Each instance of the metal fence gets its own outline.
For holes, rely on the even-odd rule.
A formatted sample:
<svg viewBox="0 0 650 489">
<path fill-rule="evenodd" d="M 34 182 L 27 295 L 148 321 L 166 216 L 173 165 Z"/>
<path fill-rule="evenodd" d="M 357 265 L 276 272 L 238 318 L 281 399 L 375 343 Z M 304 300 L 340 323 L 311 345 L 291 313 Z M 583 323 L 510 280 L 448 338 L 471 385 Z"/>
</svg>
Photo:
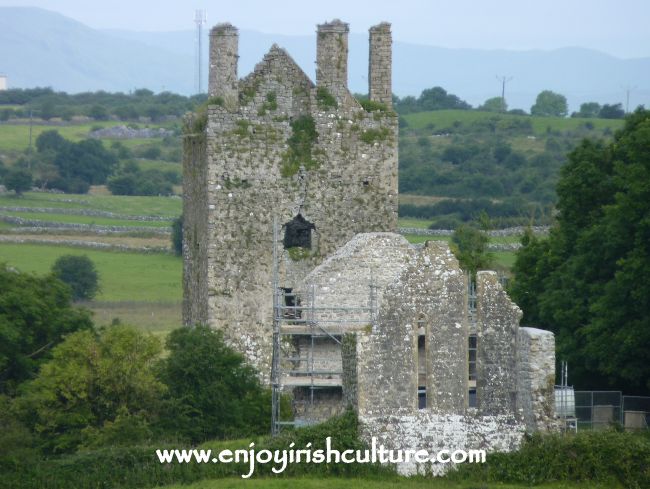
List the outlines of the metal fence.
<svg viewBox="0 0 650 489">
<path fill-rule="evenodd" d="M 574 410 L 568 405 L 564 405 L 562 411 L 557 414 L 564 418 L 575 418 L 577 429 L 588 429 L 592 430 L 605 429 L 615 424 L 621 425 L 628 430 L 635 430 L 648 429 L 650 422 L 650 397 L 632 396 L 625 396 L 619 391 L 574 391 Z"/>
</svg>

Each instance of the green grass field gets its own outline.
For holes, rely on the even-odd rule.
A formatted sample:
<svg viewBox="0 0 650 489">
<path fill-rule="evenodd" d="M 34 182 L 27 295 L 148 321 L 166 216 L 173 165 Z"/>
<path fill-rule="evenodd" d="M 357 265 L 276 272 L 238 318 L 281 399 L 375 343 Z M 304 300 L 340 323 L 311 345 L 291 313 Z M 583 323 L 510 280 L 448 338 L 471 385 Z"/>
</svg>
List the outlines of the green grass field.
<svg viewBox="0 0 650 489">
<path fill-rule="evenodd" d="M 160 489 L 262 489 L 287 489 L 291 488 L 312 489 L 346 489 L 350 488 L 361 489 L 471 489 L 526 489 L 532 487 L 539 489 L 616 489 L 621 486 L 602 485 L 589 482 L 579 483 L 570 483 L 558 482 L 533 486 L 521 484 L 482 483 L 474 481 L 454 482 L 443 479 L 418 477 L 410 478 L 394 478 L 387 480 L 352 478 L 279 478 L 271 478 L 247 479 L 233 478 L 201 481 L 193 484 L 166 486 Z"/>
<path fill-rule="evenodd" d="M 182 199 L 174 197 L 117 196 L 109 195 L 67 194 L 55 194 L 32 192 L 28 192 L 18 199 L 12 195 L 0 195 L 0 206 L 15 207 L 59 208 L 74 209 L 90 209 L 111 212 L 124 215 L 143 215 L 168 217 L 172 220 L 182 213 Z"/>
<path fill-rule="evenodd" d="M 127 123 L 120 121 L 95 121 L 87 123 L 72 123 L 64 125 L 54 125 L 32 124 L 32 144 L 34 144 L 37 137 L 43 132 L 50 130 L 57 130 L 63 137 L 72 141 L 77 141 L 88 138 L 89 132 L 96 127 L 107 127 L 123 125 Z M 29 124 L 2 124 L 0 127 L 0 151 L 21 151 L 29 148 Z M 119 140 L 127 147 L 132 148 L 162 140 L 159 138 L 153 138 L 151 139 L 141 139 Z M 156 124 L 140 125 L 140 127 L 161 127 L 168 126 L 171 124 Z M 104 139 L 106 145 L 110 143 L 111 139 Z"/>
<path fill-rule="evenodd" d="M 505 119 L 530 119 L 535 134 L 545 134 L 549 127 L 555 131 L 562 131 L 575 130 L 583 126 L 588 122 L 592 123 L 595 129 L 601 131 L 608 127 L 613 130 L 621 128 L 624 124 L 624 120 L 592 119 L 520 116 L 508 114 L 498 114 L 487 112 L 456 110 L 442 110 L 409 114 L 402 116 L 413 129 L 424 129 L 430 124 L 435 124 L 434 129 L 442 129 L 452 127 L 454 122 L 458 121 L 464 124 L 468 124 L 478 120 L 482 120 L 497 117 Z"/>
<path fill-rule="evenodd" d="M 58 223 L 64 223 L 85 224 L 103 226 L 147 227 L 171 227 L 171 221 L 143 221 L 122 219 L 79 215 L 59 214 L 40 212 L 31 212 L 1 211 L 5 215 L 15 217 L 20 217 L 25 219 L 36 220 Z"/>
<path fill-rule="evenodd" d="M 1 243 L 0 248 L 0 260 L 23 271 L 44 274 L 49 272 L 54 261 L 60 256 L 70 254 L 88 256 L 95 264 L 100 277 L 101 290 L 96 299 L 107 302 L 153 302 L 176 303 L 182 301 L 182 262 L 181 258 L 165 254 L 149 254 L 105 251 L 80 249 L 63 246 L 43 245 L 11 244 Z"/>
</svg>

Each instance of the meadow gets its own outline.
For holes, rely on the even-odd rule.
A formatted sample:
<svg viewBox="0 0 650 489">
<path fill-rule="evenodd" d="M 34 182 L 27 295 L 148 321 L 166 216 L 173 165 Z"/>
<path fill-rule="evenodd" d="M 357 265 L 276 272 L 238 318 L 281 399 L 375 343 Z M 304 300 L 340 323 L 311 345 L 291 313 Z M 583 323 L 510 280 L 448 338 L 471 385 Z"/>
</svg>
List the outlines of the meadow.
<svg viewBox="0 0 650 489">
<path fill-rule="evenodd" d="M 535 135 L 542 135 L 550 131 L 571 131 L 579 129 L 589 124 L 596 130 L 602 131 L 607 128 L 614 130 L 622 128 L 624 121 L 620 120 L 589 118 L 536 117 L 524 115 L 500 114 L 489 112 L 462 110 L 441 110 L 435 111 L 406 114 L 402 116 L 411 128 L 420 129 L 433 128 L 437 130 L 453 127 L 455 122 L 460 122 L 464 124 L 470 124 L 474 122 L 496 118 L 517 121 L 530 120 Z"/>
</svg>

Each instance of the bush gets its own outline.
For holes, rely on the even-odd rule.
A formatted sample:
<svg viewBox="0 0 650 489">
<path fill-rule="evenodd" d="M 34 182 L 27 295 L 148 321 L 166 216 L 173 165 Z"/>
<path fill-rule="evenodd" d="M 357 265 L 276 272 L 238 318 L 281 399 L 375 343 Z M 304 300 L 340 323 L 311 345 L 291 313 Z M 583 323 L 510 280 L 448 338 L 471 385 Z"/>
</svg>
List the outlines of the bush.
<svg viewBox="0 0 650 489">
<path fill-rule="evenodd" d="M 502 482 L 521 483 L 535 485 L 553 481 L 580 481 L 626 487 L 632 489 L 640 489 L 650 487 L 650 437 L 648 433 L 638 434 L 610 431 L 582 432 L 575 435 L 568 434 L 542 435 L 538 434 L 528 438 L 519 451 L 510 453 L 493 453 L 488 455 L 486 463 L 480 466 L 469 464 L 461 466 L 457 474 L 453 474 L 451 478 L 468 478 Z"/>
<path fill-rule="evenodd" d="M 262 387 L 254 370 L 244 362 L 244 357 L 226 345 L 221 331 L 214 330 L 206 326 L 195 326 L 190 328 L 185 327 L 172 331 L 167 339 L 166 347 L 170 354 L 161 363 L 160 377 L 167 386 L 170 399 L 170 413 L 167 417 L 169 424 L 165 429 L 194 442 L 215 438 L 251 436 L 268 432 L 271 415 L 270 397 Z"/>
<path fill-rule="evenodd" d="M 71 287 L 73 300 L 88 300 L 94 298 L 99 290 L 99 280 L 97 272 L 93 262 L 86 256 L 64 255 L 57 259 L 52 268 L 53 274 L 62 281 Z"/>
<path fill-rule="evenodd" d="M 49 358 L 52 347 L 58 344 L 66 334 L 92 327 L 89 312 L 70 306 L 70 289 L 53 276 L 39 277 L 19 272 L 0 263 L 0 393 L 13 394 L 20 383 L 34 376 L 40 365 Z"/>
<path fill-rule="evenodd" d="M 15 192 L 16 196 L 22 196 L 23 192 L 31 189 L 32 183 L 32 176 L 29 170 L 12 168 L 4 177 L 4 181 L 6 188 Z"/>
<path fill-rule="evenodd" d="M 121 445 L 139 443 L 150 440 L 147 424 L 157 415 L 164 387 L 155 376 L 154 363 L 161 351 L 160 340 L 130 327 L 121 325 L 103 329 L 98 336 L 92 331 L 81 331 L 71 334 L 53 350 L 52 359 L 43 365 L 36 379 L 26 385 L 23 396 L 17 399 L 21 416 L 33 431 L 39 434 L 43 448 L 49 453 L 60 453 L 75 450 L 81 445 L 94 446 L 108 442 Z"/>
</svg>

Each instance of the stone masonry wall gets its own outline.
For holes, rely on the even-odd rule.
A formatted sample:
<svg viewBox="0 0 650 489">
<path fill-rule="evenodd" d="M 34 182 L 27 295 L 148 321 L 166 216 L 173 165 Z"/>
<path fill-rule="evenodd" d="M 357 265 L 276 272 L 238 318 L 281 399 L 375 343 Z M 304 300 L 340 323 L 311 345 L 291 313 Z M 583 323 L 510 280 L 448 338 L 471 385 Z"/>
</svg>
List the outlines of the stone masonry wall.
<svg viewBox="0 0 650 489">
<path fill-rule="evenodd" d="M 477 357 L 477 407 L 482 415 L 515 415 L 517 392 L 516 361 L 517 331 L 522 312 L 509 298 L 499 282 L 496 272 L 481 271 L 477 273 L 476 285 L 477 293 L 477 323 L 478 329 L 477 342 L 478 346 Z"/>
<path fill-rule="evenodd" d="M 208 226 L 207 203 L 207 188 L 204 184 L 207 178 L 206 142 L 202 122 L 198 116 L 193 115 L 186 118 L 183 142 L 183 180 L 185 189 L 191 190 L 183 192 L 183 211 L 184 215 L 183 242 L 183 324 L 189 326 L 200 324 L 208 324 L 208 273 L 207 232 Z"/>
<path fill-rule="evenodd" d="M 527 327 L 520 327 L 517 332 L 517 406 L 522 415 L 528 432 L 553 430 L 558 427 L 554 416 L 555 404 L 554 395 L 555 373 L 555 344 L 553 332 Z"/>
</svg>

